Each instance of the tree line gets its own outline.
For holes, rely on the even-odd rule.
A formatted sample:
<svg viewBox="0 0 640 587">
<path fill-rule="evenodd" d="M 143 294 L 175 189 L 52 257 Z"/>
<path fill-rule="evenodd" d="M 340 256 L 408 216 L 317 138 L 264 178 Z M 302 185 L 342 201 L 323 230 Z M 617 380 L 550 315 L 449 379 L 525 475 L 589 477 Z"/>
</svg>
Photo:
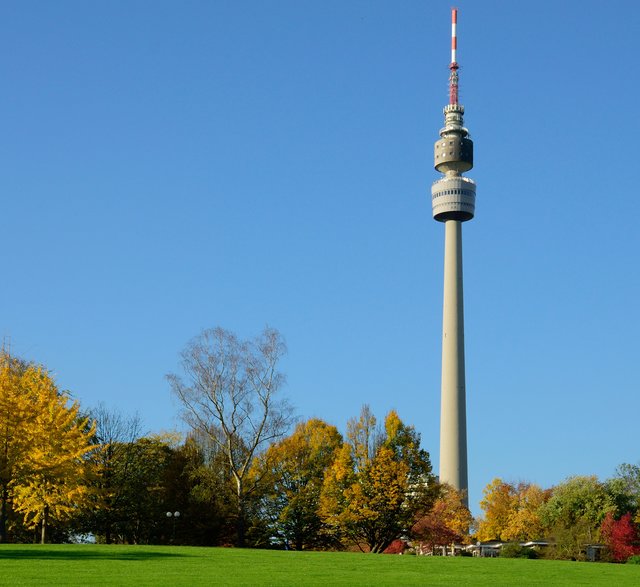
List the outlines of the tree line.
<svg viewBox="0 0 640 587">
<path fill-rule="evenodd" d="M 107 543 L 170 543 L 300 549 L 355 548 L 382 553 L 400 535 L 408 535 L 419 513 L 429 512 L 441 491 L 433 474 L 429 454 L 420 446 L 420 435 L 392 410 L 380 423 L 367 406 L 349 422 L 344 437 L 334 425 L 316 418 L 294 424 L 292 407 L 280 393 L 284 378 L 277 365 L 286 349 L 280 333 L 269 327 L 252 340 L 241 340 L 232 333 L 217 327 L 194 338 L 181 353 L 181 373 L 168 375 L 168 381 L 181 406 L 189 431 L 184 438 L 174 433 L 144 434 L 139 417 L 130 417 L 102 405 L 86 411 L 66 393 L 59 390 L 47 369 L 2 352 L 0 361 L 0 542 L 91 540 Z"/>
<path fill-rule="evenodd" d="M 576 477 L 546 491 L 531 483 L 508 483 L 497 479 L 485 489 L 482 518 L 474 520 L 466 506 L 466 496 L 438 482 L 432 471 L 429 453 L 421 447 L 419 433 L 392 410 L 380 422 L 365 404 L 360 414 L 349 421 L 343 435 L 334 425 L 316 418 L 295 423 L 291 406 L 282 395 L 283 376 L 277 365 L 287 349 L 278 331 L 268 328 L 251 340 L 243 340 L 222 328 L 206 330 L 188 343 L 180 357 L 181 373 L 168 375 L 169 384 L 180 405 L 189 433 L 144 434 L 140 419 L 101 405 L 86 411 L 66 393 L 59 390 L 49 372 L 42 366 L 0 352 L 0 542 L 95 540 L 102 543 L 224 545 L 296 549 L 359 549 L 370 552 L 400 552 L 409 545 L 419 552 L 436 552 L 438 546 L 492 540 L 518 542 L 548 538 L 554 545 L 552 557 L 580 558 L 585 543 L 604 541 L 615 561 L 640 552 L 637 531 L 640 520 L 640 467 L 623 465 L 614 479 L 602 482 L 593 477 Z"/>
<path fill-rule="evenodd" d="M 595 476 L 573 476 L 552 488 L 544 489 L 534 483 L 524 482 L 510 483 L 496 477 L 485 489 L 481 505 L 484 514 L 477 522 L 475 538 L 481 541 L 499 540 L 505 542 L 517 543 L 546 540 L 550 546 L 544 550 L 544 555 L 550 558 L 584 560 L 587 545 L 605 546 L 604 558 L 621 563 L 640 553 L 640 467 L 636 465 L 621 464 L 612 478 L 602 481 Z"/>
</svg>

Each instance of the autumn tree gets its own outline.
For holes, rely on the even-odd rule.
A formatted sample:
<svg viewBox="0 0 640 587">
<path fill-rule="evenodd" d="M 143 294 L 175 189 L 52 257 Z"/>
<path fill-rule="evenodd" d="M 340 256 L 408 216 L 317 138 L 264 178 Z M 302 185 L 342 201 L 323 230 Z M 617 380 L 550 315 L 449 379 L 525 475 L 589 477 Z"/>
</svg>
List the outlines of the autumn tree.
<svg viewBox="0 0 640 587">
<path fill-rule="evenodd" d="M 16 358 L 2 351 L 0 360 L 0 540 L 5 541 L 7 537 L 6 523 L 10 513 L 22 515 L 23 523 L 30 529 L 40 528 L 42 542 L 46 537 L 47 527 L 52 523 L 64 522 L 77 513 L 87 501 L 90 466 L 87 456 L 94 448 L 91 444 L 93 429 L 88 420 L 80 416 L 78 402 L 70 402 L 67 395 L 59 391 L 52 378 L 45 368 Z"/>
<path fill-rule="evenodd" d="M 207 435 L 226 457 L 228 466 L 235 483 L 237 545 L 243 546 L 245 541 L 245 508 L 248 497 L 256 487 L 249 477 L 249 470 L 254 458 L 285 433 L 290 424 L 290 407 L 277 395 L 283 383 L 283 376 L 277 369 L 278 362 L 285 352 L 285 344 L 277 330 L 266 328 L 258 338 L 247 341 L 240 340 L 232 333 L 221 328 L 216 328 L 205 331 L 189 343 L 181 355 L 184 377 L 168 375 L 173 392 L 183 406 L 185 419 L 193 429 Z"/>
<path fill-rule="evenodd" d="M 41 542 L 45 543 L 47 527 L 51 522 L 68 520 L 88 503 L 90 463 L 86 455 L 95 448 L 90 441 L 95 431 L 93 425 L 79 415 L 79 404 L 75 402 L 70 403 L 67 395 L 59 392 L 53 380 L 43 367 L 29 366 L 22 375 L 22 387 L 31 398 L 30 415 L 27 425 L 23 425 L 20 431 L 28 445 L 18 466 L 18 473 L 10 483 L 14 509 L 23 515 L 25 524 L 30 528 L 41 528 Z"/>
<path fill-rule="evenodd" d="M 507 528 L 513 502 L 514 488 L 512 484 L 504 482 L 501 478 L 496 478 L 483 489 L 483 498 L 479 504 L 484 513 L 483 517 L 478 522 L 478 529 L 476 533 L 477 539 L 481 541 L 500 539 Z"/>
<path fill-rule="evenodd" d="M 474 519 L 465 503 L 465 493 L 457 490 L 446 484 L 442 484 L 440 491 L 440 495 L 436 500 L 431 510 L 419 516 L 412 529 L 411 534 L 415 540 L 431 551 L 438 546 L 445 546 L 457 543 L 466 543 L 469 539 L 469 532 Z"/>
<path fill-rule="evenodd" d="M 437 494 L 437 488 L 428 453 L 420 448 L 420 437 L 413 427 L 405 425 L 394 410 L 387 415 L 383 432 L 376 427 L 376 420 L 368 406 L 364 406 L 359 418 L 348 423 L 347 441 L 338 452 L 333 465 L 328 471 L 323 486 L 320 502 L 320 514 L 323 520 L 337 535 L 350 542 L 366 545 L 372 553 L 383 552 L 392 541 L 408 532 L 417 512 L 429 510 Z"/>
<path fill-rule="evenodd" d="M 512 509 L 508 519 L 508 524 L 502 536 L 504 540 L 517 541 L 540 540 L 544 535 L 544 528 L 540 518 L 540 509 L 549 499 L 552 493 L 550 489 L 544 489 L 534 483 L 521 482 L 516 485 Z"/>
<path fill-rule="evenodd" d="M 52 378 L 44 367 L 24 362 L 2 353 L 0 357 L 0 423 L 2 450 L 0 461 L 1 507 L 0 538 L 6 540 L 6 521 L 10 502 L 14 511 L 23 515 L 24 523 L 30 528 L 40 527 L 43 543 L 46 536 L 46 529 L 49 523 L 67 520 L 83 506 L 88 492 L 88 454 L 93 448 L 91 441 L 94 431 L 87 419 L 80 416 L 78 402 L 70 402 L 67 395 L 59 391 Z"/>
<path fill-rule="evenodd" d="M 478 521 L 477 539 L 482 541 L 495 539 L 507 541 L 520 541 L 540 539 L 544 532 L 543 527 L 539 514 L 540 507 L 549 499 L 551 494 L 550 490 L 544 490 L 537 485 L 526 482 L 512 483 L 505 482 L 498 478 L 492 481 L 483 491 L 484 496 L 480 503 L 484 516 Z"/>
<path fill-rule="evenodd" d="M 0 543 L 7 541 L 7 522 L 10 511 L 11 493 L 11 484 L 22 471 L 25 457 L 29 449 L 29 440 L 25 431 L 31 427 L 35 413 L 33 409 L 34 401 L 33 395 L 27 385 L 29 377 L 27 373 L 33 368 L 25 362 L 18 359 L 3 351 L 0 355 Z"/>
<path fill-rule="evenodd" d="M 262 483 L 266 489 L 263 496 L 263 514 L 266 519 L 270 538 L 278 540 L 288 548 L 298 550 L 327 547 L 333 543 L 332 537 L 323 531 L 323 524 L 318 512 L 321 491 L 325 473 L 333 463 L 337 449 L 342 445 L 342 438 L 336 428 L 318 419 L 311 419 L 299 424 L 290 436 L 281 440 L 272 446 L 256 460 L 251 475 L 262 479 Z"/>
<path fill-rule="evenodd" d="M 630 557 L 634 555 L 640 554 L 640 534 L 637 527 L 633 522 L 631 512 L 624 514 L 621 518 L 616 520 L 611 512 L 608 512 L 605 517 L 601 525 L 600 531 L 603 542 L 607 545 L 612 559 L 617 562 L 624 562 Z"/>
</svg>

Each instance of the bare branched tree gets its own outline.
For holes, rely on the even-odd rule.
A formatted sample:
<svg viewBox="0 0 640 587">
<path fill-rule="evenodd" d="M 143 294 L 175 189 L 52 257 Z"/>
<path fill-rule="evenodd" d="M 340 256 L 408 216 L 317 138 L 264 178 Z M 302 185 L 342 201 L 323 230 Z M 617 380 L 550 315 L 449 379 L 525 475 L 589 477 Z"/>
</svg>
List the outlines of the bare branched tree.
<svg viewBox="0 0 640 587">
<path fill-rule="evenodd" d="M 288 403 L 277 395 L 285 379 L 277 369 L 277 363 L 286 351 L 285 343 L 277 330 L 267 327 L 255 340 L 243 341 L 230 332 L 218 327 L 204 331 L 187 345 L 181 355 L 184 378 L 173 374 L 167 376 L 173 391 L 184 408 L 184 418 L 193 429 L 206 434 L 225 456 L 235 484 L 237 517 L 237 545 L 244 545 L 246 500 L 255 487 L 255 480 L 250 480 L 248 474 L 253 458 L 286 432 L 292 422 L 292 411 Z"/>
<path fill-rule="evenodd" d="M 96 421 L 95 441 L 101 445 L 102 450 L 95 456 L 100 474 L 99 481 L 103 502 L 100 508 L 96 509 L 94 523 L 104 535 L 104 539 L 107 544 L 112 543 L 114 536 L 122 519 L 123 502 L 127 499 L 126 488 L 120 481 L 128 477 L 130 469 L 135 466 L 134 454 L 135 442 L 143 435 L 141 419 L 138 414 L 128 416 L 115 409 L 111 409 L 101 403 L 90 412 L 90 417 Z"/>
<path fill-rule="evenodd" d="M 96 441 L 103 445 L 112 446 L 119 444 L 125 444 L 132 443 L 143 435 L 141 418 L 137 413 L 131 416 L 124 415 L 118 410 L 108 408 L 104 403 L 100 403 L 90 411 L 90 417 L 96 421 L 96 433 L 95 437 Z"/>
</svg>

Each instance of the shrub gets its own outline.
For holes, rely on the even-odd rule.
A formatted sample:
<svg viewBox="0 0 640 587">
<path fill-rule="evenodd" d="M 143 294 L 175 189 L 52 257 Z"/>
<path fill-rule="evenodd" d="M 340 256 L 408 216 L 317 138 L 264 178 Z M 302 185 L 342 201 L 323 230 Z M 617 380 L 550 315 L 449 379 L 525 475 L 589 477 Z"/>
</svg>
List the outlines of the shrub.
<svg viewBox="0 0 640 587">
<path fill-rule="evenodd" d="M 395 539 L 383 552 L 385 554 L 402 554 L 407 546 L 405 542 L 399 539 Z"/>
<path fill-rule="evenodd" d="M 630 557 L 629 557 L 626 562 L 629 564 L 640 564 L 640 555 L 634 555 Z"/>
<path fill-rule="evenodd" d="M 500 557 L 505 558 L 522 558 L 535 559 L 539 557 L 536 551 L 530 548 L 522 546 L 517 543 L 509 543 L 504 545 L 503 545 L 500 551 Z"/>
<path fill-rule="evenodd" d="M 601 534 L 605 543 L 609 549 L 611 557 L 615 562 L 623 562 L 629 559 L 631 556 L 640 554 L 638 530 L 632 519 L 631 513 L 626 513 L 617 521 L 609 511 L 603 521 L 601 527 Z"/>
</svg>

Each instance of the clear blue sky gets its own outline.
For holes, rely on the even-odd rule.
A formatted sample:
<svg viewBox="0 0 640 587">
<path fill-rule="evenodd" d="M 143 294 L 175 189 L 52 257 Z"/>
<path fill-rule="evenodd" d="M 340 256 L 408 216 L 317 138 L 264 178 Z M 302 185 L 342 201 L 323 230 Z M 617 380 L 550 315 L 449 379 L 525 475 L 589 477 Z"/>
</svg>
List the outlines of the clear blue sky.
<svg viewBox="0 0 640 587">
<path fill-rule="evenodd" d="M 268 324 L 281 330 L 288 344 L 286 392 L 302 418 L 318 416 L 342 428 L 366 401 L 381 418 L 391 407 L 419 430 L 437 471 L 438 453 L 443 253 L 443 226 L 431 218 L 430 185 L 437 178 L 431 157 L 447 96 L 451 4 L 447 1 L 109 1 L 3 1 L 0 22 L 0 235 L 3 246 L 0 331 L 16 354 L 46 364 L 86 408 L 101 401 L 126 413 L 140 412 L 149 431 L 182 427 L 164 375 L 178 368 L 178 351 L 203 328 L 219 325 L 250 337 Z M 619 463 L 638 462 L 640 280 L 638 267 L 640 199 L 637 165 L 640 5 L 636 2 L 462 2 L 458 2 L 461 99 L 476 148 L 477 217 L 464 226 L 468 414 L 471 502 L 477 505 L 483 488 L 494 476 L 551 485 L 574 473 L 610 476 Z"/>
</svg>

